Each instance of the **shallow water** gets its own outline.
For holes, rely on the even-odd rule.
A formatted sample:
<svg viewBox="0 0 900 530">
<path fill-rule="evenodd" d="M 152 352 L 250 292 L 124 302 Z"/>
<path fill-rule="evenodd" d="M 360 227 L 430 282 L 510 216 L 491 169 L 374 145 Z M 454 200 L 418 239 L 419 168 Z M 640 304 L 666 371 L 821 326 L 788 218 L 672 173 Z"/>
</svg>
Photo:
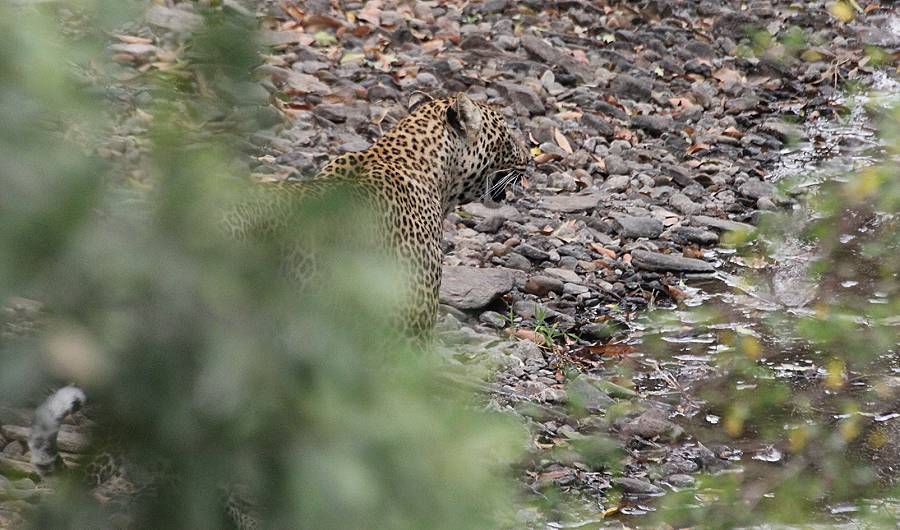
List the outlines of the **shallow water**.
<svg viewBox="0 0 900 530">
<path fill-rule="evenodd" d="M 874 305 L 887 303 L 886 294 L 865 278 L 827 287 L 810 280 L 809 267 L 820 254 L 815 242 L 804 241 L 798 236 L 814 215 L 803 207 L 804 198 L 815 194 L 822 183 L 845 180 L 848 174 L 883 159 L 886 155 L 872 123 L 873 112 L 900 102 L 900 82 L 883 73 L 876 73 L 866 94 L 844 95 L 831 103 L 842 110 L 840 118 L 818 118 L 804 128 L 806 140 L 787 149 L 767 179 L 783 185 L 799 198 L 794 207 L 793 224 L 782 241 L 768 241 L 776 249 L 763 260 L 739 255 L 732 249 L 714 249 L 711 256 L 721 265 L 716 276 L 687 281 L 683 287 L 688 296 L 678 309 L 650 311 L 633 321 L 629 342 L 639 349 L 633 379 L 640 392 L 672 406 L 678 419 L 696 439 L 706 444 L 722 443 L 733 449 L 731 471 L 742 475 L 744 484 L 760 481 L 787 465 L 791 458 L 768 437 L 753 431 L 728 435 L 720 405 L 703 397 L 727 387 L 734 401 L 777 383 L 786 385 L 794 396 L 808 394 L 811 406 L 826 421 L 837 422 L 850 416 L 838 396 L 822 390 L 829 376 L 829 356 L 795 333 L 798 321 L 813 314 L 818 303 L 827 303 L 826 289 L 837 288 L 860 295 Z M 900 342 L 868 364 L 865 373 L 851 373 L 845 395 L 859 396 L 860 409 L 856 413 L 888 426 L 888 432 L 900 433 L 900 413 L 884 409 L 884 402 L 872 398 L 871 374 L 879 374 L 900 382 Z M 861 504 L 823 504 L 818 517 L 832 528 L 859 528 L 862 523 L 853 518 L 862 508 L 898 515 L 897 501 L 874 499 Z M 726 367 L 735 356 L 746 356 L 751 350 L 758 365 L 768 368 L 754 376 L 730 381 Z M 864 238 L 881 224 L 893 219 L 892 214 L 880 214 L 861 231 L 841 235 L 842 245 Z M 792 418 L 790 411 L 772 410 L 773 418 Z M 893 466 L 900 458 L 891 462 L 875 462 L 876 466 Z M 651 506 L 639 506 L 635 513 L 654 510 Z M 760 503 L 776 500 L 767 494 Z M 702 504 L 702 492 L 697 493 L 698 504 Z M 895 475 L 898 469 L 891 467 L 887 471 Z M 897 18 L 891 27 L 900 29 Z M 863 315 L 857 324 L 866 325 Z"/>
</svg>

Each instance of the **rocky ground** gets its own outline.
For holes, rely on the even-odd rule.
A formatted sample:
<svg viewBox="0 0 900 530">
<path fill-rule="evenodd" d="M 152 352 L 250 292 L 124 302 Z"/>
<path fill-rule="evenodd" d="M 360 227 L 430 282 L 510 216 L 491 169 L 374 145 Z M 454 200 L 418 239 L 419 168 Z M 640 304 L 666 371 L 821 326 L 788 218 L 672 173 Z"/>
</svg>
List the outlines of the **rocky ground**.
<svg viewBox="0 0 900 530">
<path fill-rule="evenodd" d="M 259 70 L 262 87 L 275 95 L 276 125 L 253 136 L 261 150 L 249 170 L 259 180 L 302 178 L 339 153 L 364 149 L 403 116 L 411 99 L 460 91 L 497 105 L 533 148 L 536 165 L 525 181 L 510 189 L 500 209 L 465 204 L 445 221 L 445 265 L 440 328 L 449 364 L 482 364 L 491 368 L 491 405 L 520 416 L 531 432 L 533 460 L 520 472 L 525 486 L 539 498 L 552 489 L 567 492 L 598 514 L 641 513 L 648 498 L 694 485 L 693 473 L 727 469 L 734 454 L 728 446 L 705 446 L 677 422 L 691 403 L 655 398 L 634 381 L 641 377 L 675 387 L 680 383 L 627 343 L 637 313 L 647 307 L 676 307 L 686 296 L 685 278 L 714 278 L 733 267 L 730 252 L 719 247 L 725 238 L 752 231 L 759 212 L 791 206 L 792 198 L 781 193 L 769 179 L 786 145 L 803 138 L 803 123 L 841 111 L 830 103 L 838 88 L 855 79 L 864 84 L 878 67 L 864 49 L 877 44 L 895 59 L 900 39 L 888 29 L 894 10 L 865 1 L 841 22 L 824 1 L 712 1 L 413 2 L 225 2 L 225 7 L 257 14 L 272 50 Z M 170 68 L 197 19 L 191 2 L 155 2 L 145 18 L 110 46 L 110 54 L 135 81 L 148 70 Z M 0 472 L 29 478 L 0 482 L 0 524 L 10 509 L 37 498 L 23 439 L 28 416 L 8 410 L 2 417 Z M 131 178 L 141 181 L 142 113 L 152 100 L 137 82 L 115 94 L 123 113 L 117 139 L 101 154 L 122 164 Z M 542 519 L 538 512 L 523 512 L 523 518 Z M 592 453 L 583 446 L 604 440 Z M 601 455 L 616 454 L 617 467 Z"/>
</svg>

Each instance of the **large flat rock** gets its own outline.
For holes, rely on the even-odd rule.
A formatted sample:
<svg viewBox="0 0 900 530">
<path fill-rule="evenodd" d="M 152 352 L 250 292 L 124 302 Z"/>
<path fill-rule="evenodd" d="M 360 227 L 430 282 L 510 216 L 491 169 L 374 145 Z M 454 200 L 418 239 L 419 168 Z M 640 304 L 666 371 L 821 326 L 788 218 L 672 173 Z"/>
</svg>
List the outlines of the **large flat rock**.
<svg viewBox="0 0 900 530">
<path fill-rule="evenodd" d="M 541 205 L 544 209 L 556 212 L 569 213 L 588 210 L 595 208 L 600 200 L 601 196 L 599 193 L 590 193 L 586 194 L 555 195 L 543 197 Z"/>
<path fill-rule="evenodd" d="M 710 272 L 714 272 L 715 268 L 709 263 L 701 260 L 670 254 L 664 254 L 642 250 L 634 250 L 632 253 L 634 267 L 641 269 L 656 272 L 691 272 L 695 273 Z"/>
<path fill-rule="evenodd" d="M 480 268 L 460 266 L 444 266 L 440 291 L 440 302 L 462 310 L 478 309 L 486 306 L 503 294 L 507 293 L 513 288 L 515 279 L 513 271 L 503 268 Z"/>
<path fill-rule="evenodd" d="M 752 225 L 735 221 L 702 215 L 695 215 L 691 217 L 692 223 L 697 226 L 706 227 L 721 231 L 745 231 L 752 232 L 757 228 Z"/>
</svg>

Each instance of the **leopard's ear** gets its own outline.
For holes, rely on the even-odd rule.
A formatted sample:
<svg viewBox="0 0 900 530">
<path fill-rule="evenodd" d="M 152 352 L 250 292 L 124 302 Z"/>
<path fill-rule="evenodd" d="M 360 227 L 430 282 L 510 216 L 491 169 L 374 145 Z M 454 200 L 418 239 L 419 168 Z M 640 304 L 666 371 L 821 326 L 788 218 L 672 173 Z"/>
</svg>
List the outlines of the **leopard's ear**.
<svg viewBox="0 0 900 530">
<path fill-rule="evenodd" d="M 481 110 L 469 97 L 462 93 L 458 93 L 455 97 L 452 102 L 448 107 L 446 113 L 446 120 L 451 129 L 458 134 L 468 142 L 473 143 L 476 141 L 482 125 L 482 114 Z"/>
</svg>

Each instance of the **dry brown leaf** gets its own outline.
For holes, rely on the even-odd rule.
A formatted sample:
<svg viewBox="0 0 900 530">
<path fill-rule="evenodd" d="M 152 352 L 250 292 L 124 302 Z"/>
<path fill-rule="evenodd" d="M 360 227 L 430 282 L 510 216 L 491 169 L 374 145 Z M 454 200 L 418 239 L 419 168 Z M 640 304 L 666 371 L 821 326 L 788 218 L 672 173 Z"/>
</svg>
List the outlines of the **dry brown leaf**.
<svg viewBox="0 0 900 530">
<path fill-rule="evenodd" d="M 357 14 L 357 18 L 376 26 L 380 26 L 380 17 L 383 5 L 383 1 L 379 0 L 368 0 L 362 10 Z"/>
<path fill-rule="evenodd" d="M 573 150 L 568 140 L 558 128 L 554 128 L 554 137 L 559 147 L 569 154 L 573 154 Z"/>
<path fill-rule="evenodd" d="M 538 165 L 546 163 L 555 160 L 562 159 L 559 155 L 544 152 L 533 158 L 534 163 Z"/>
<path fill-rule="evenodd" d="M 580 119 L 583 115 L 583 113 L 578 111 L 565 111 L 557 114 L 556 117 L 561 120 L 576 120 Z"/>
<path fill-rule="evenodd" d="M 694 142 L 686 151 L 686 155 L 692 155 L 700 151 L 712 148 L 709 144 L 702 142 Z"/>
<path fill-rule="evenodd" d="M 735 82 L 739 82 L 743 79 L 741 75 L 738 71 L 732 69 L 726 68 L 722 68 L 712 73 L 712 76 L 723 84 L 730 81 Z"/>
<path fill-rule="evenodd" d="M 153 40 L 148 38 L 126 35 L 116 34 L 115 37 L 119 40 L 124 43 L 131 44 L 152 44 Z"/>
<path fill-rule="evenodd" d="M 686 292 L 676 287 L 669 285 L 664 285 L 665 288 L 669 296 L 677 303 L 682 303 L 688 296 Z"/>
<path fill-rule="evenodd" d="M 597 243 L 592 243 L 588 246 L 595 252 L 611 259 L 615 259 L 616 255 L 615 251 L 607 248 Z"/>
<path fill-rule="evenodd" d="M 421 45 L 422 49 L 427 53 L 439 53 L 443 49 L 445 45 L 445 41 L 441 39 L 434 39 L 429 41 L 423 42 Z"/>
<path fill-rule="evenodd" d="M 304 20 L 303 26 L 307 28 L 323 28 L 337 29 L 345 27 L 345 23 L 333 17 L 325 15 L 309 15 Z"/>
<path fill-rule="evenodd" d="M 528 340 L 542 346 L 545 345 L 545 340 L 544 336 L 539 334 L 532 330 L 523 328 L 519 328 L 514 331 L 514 336 L 521 339 Z"/>
<path fill-rule="evenodd" d="M 282 2 L 282 10 L 289 16 L 298 22 L 302 23 L 305 17 L 305 14 L 299 7 L 295 2 Z"/>
</svg>

